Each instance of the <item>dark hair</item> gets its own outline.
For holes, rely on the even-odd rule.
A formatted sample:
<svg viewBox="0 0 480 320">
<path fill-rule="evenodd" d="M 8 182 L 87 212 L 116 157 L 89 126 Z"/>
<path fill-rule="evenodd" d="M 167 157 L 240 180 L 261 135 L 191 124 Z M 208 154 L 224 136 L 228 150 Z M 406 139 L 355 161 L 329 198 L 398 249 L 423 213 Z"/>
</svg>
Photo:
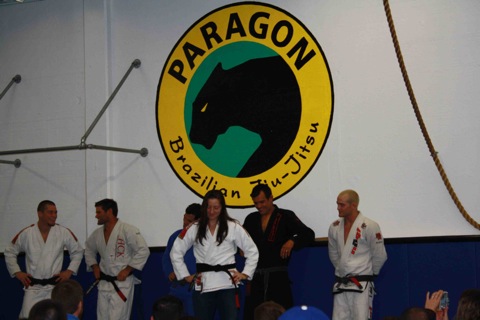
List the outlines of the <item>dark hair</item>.
<svg viewBox="0 0 480 320">
<path fill-rule="evenodd" d="M 116 202 L 112 199 L 108 199 L 106 198 L 95 203 L 95 207 L 100 207 L 105 211 L 109 210 L 107 209 L 112 209 L 112 212 L 115 217 L 117 217 L 118 211 L 118 207 Z"/>
<path fill-rule="evenodd" d="M 224 196 L 222 192 L 218 190 L 210 190 L 205 195 L 202 203 L 202 207 L 201 216 L 199 220 L 199 226 L 197 234 L 196 239 L 202 245 L 202 239 L 206 239 L 206 235 L 208 224 L 208 216 L 207 212 L 208 204 L 208 200 L 213 199 L 217 199 L 220 203 L 222 208 L 218 219 L 219 228 L 217 234 L 217 245 L 221 244 L 228 234 L 228 221 L 236 221 L 230 217 L 226 209 L 226 204 Z"/>
<path fill-rule="evenodd" d="M 281 314 L 285 313 L 285 308 L 281 305 L 273 301 L 266 301 L 258 305 L 254 310 L 254 320 L 275 320 L 279 318 Z"/>
<path fill-rule="evenodd" d="M 410 307 L 403 311 L 400 317 L 400 320 L 435 320 L 436 318 L 436 313 L 431 310 L 423 308 L 417 307 Z"/>
<path fill-rule="evenodd" d="M 455 319 L 462 320 L 476 320 L 480 319 L 480 289 L 466 289 L 461 295 L 458 304 Z"/>
<path fill-rule="evenodd" d="M 77 310 L 79 302 L 83 300 L 83 289 L 81 285 L 76 281 L 72 279 L 67 279 L 55 285 L 52 291 L 51 296 L 52 301 L 60 303 L 65 309 L 67 313 L 73 314 Z"/>
<path fill-rule="evenodd" d="M 47 300 L 42 300 L 36 303 L 30 310 L 28 320 L 67 320 L 67 314 L 65 310 L 59 302 L 55 302 L 50 299 L 45 299 Z"/>
<path fill-rule="evenodd" d="M 256 197 L 263 191 L 267 199 L 271 197 L 272 196 L 272 192 L 269 186 L 265 184 L 257 184 L 252 190 L 251 194 L 249 195 L 253 198 Z"/>
<path fill-rule="evenodd" d="M 176 320 L 180 318 L 183 314 L 183 305 L 182 301 L 178 298 L 171 295 L 167 295 L 160 298 L 154 302 L 152 310 L 152 315 L 155 320 Z"/>
<path fill-rule="evenodd" d="M 56 206 L 54 202 L 50 200 L 44 200 L 40 202 L 37 207 L 37 212 L 44 212 L 44 211 L 48 205 Z"/>
<path fill-rule="evenodd" d="M 195 220 L 197 220 L 200 218 L 201 214 L 201 205 L 197 203 L 192 203 L 186 208 L 185 213 L 194 215 L 195 216 Z"/>
</svg>

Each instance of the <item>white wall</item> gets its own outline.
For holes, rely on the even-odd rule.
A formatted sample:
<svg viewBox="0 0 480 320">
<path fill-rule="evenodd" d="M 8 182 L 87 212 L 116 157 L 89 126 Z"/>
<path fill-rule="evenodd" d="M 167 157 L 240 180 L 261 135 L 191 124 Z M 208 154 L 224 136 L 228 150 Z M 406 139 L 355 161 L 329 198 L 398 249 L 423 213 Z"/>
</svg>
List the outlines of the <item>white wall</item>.
<svg viewBox="0 0 480 320">
<path fill-rule="evenodd" d="M 36 221 L 36 204 L 46 198 L 56 201 L 59 211 L 58 223 L 71 227 L 83 242 L 96 225 L 93 202 L 108 196 L 118 200 L 121 218 L 140 227 L 150 246 L 164 246 L 171 232 L 181 226 L 181 215 L 188 203 L 201 201 L 177 179 L 163 155 L 156 130 L 155 105 L 157 85 L 166 59 L 176 42 L 191 25 L 205 14 L 232 1 L 151 1 L 45 0 L 40 2 L 0 7 L 0 91 L 6 86 L 15 74 L 22 75 L 22 82 L 13 86 L 0 102 L 0 151 L 79 144 L 82 137 L 134 59 L 141 59 L 142 67 L 133 70 L 107 111 L 88 138 L 87 143 L 135 149 L 148 148 L 150 154 L 146 158 L 133 154 L 92 150 L 0 156 L 0 160 L 21 159 L 21 168 L 0 163 L 0 250 L 23 227 Z M 314 35 L 324 51 L 332 74 L 335 98 L 332 128 L 326 147 L 312 171 L 295 189 L 277 201 L 277 205 L 292 209 L 322 237 L 326 236 L 328 225 L 337 216 L 335 201 L 338 192 L 347 188 L 355 188 L 361 195 L 360 210 L 381 224 L 385 237 L 480 234 L 460 214 L 451 199 L 430 156 L 416 120 L 400 73 L 381 1 L 281 0 L 269 1 L 296 16 Z M 479 73 L 480 39 L 480 1 L 423 0 L 415 1 L 389 1 L 396 29 L 411 82 L 425 122 L 441 161 L 459 198 L 472 217 L 479 221 L 480 189 L 480 127 L 479 90 L 475 75 Z M 251 209 L 229 209 L 230 213 L 241 221 Z"/>
</svg>

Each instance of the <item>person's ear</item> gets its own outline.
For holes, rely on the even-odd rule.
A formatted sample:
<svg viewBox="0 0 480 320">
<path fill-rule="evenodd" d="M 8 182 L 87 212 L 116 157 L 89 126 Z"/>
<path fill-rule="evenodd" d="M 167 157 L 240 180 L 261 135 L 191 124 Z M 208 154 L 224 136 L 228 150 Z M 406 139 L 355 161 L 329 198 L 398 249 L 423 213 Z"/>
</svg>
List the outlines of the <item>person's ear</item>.
<svg viewBox="0 0 480 320">
<path fill-rule="evenodd" d="M 79 303 L 78 303 L 76 311 L 73 313 L 78 317 L 80 317 L 83 313 L 83 301 L 79 301 Z"/>
</svg>

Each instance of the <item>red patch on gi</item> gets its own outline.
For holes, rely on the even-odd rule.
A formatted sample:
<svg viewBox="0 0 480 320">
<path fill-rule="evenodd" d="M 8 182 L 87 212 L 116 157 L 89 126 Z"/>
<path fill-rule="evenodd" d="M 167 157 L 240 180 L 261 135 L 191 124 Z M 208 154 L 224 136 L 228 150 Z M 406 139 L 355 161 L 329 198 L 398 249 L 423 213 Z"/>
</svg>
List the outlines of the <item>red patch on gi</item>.
<svg viewBox="0 0 480 320">
<path fill-rule="evenodd" d="M 185 228 L 179 233 L 178 238 L 183 239 L 188 229 L 189 228 Z"/>
<path fill-rule="evenodd" d="M 378 240 L 382 240 L 382 236 L 380 232 L 378 233 L 376 233 L 376 239 Z"/>
</svg>

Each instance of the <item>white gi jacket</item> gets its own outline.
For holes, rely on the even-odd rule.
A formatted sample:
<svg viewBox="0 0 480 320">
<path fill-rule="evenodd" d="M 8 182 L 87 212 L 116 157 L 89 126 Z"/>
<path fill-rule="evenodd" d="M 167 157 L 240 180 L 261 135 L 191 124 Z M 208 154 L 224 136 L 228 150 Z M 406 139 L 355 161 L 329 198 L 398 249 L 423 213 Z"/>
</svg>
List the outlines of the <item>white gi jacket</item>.
<svg viewBox="0 0 480 320">
<path fill-rule="evenodd" d="M 340 218 L 330 225 L 328 233 L 328 250 L 330 259 L 335 269 L 335 275 L 338 277 L 343 277 L 361 275 L 378 275 L 383 265 L 387 259 L 387 255 L 384 244 L 384 240 L 379 225 L 374 221 L 364 216 L 360 213 L 357 217 L 351 228 L 346 242 L 344 242 L 344 219 Z M 357 290 L 352 282 L 347 284 L 341 284 L 337 289 Z"/>
<path fill-rule="evenodd" d="M 185 229 L 174 242 L 170 255 L 172 263 L 177 279 L 183 279 L 190 274 L 184 262 L 183 258 L 186 252 L 190 247 L 194 246 L 194 254 L 197 263 L 203 263 L 211 265 L 227 265 L 235 263 L 235 255 L 237 251 L 237 247 L 243 250 L 246 259 L 244 268 L 241 272 L 248 276 L 250 280 L 253 276 L 257 265 L 259 254 L 256 246 L 251 237 L 240 224 L 232 221 L 228 221 L 228 233 L 222 244 L 218 246 L 216 240 L 218 229 L 218 224 L 213 235 L 207 229 L 206 236 L 207 238 L 202 241 L 203 245 L 195 241 L 199 225 L 194 223 Z M 201 279 L 203 288 L 197 285 L 195 286 L 195 290 L 205 292 L 215 291 L 225 289 L 235 288 L 235 286 L 226 272 L 215 272 L 202 272 Z"/>
<path fill-rule="evenodd" d="M 63 264 L 64 252 L 65 247 L 69 251 L 70 259 L 69 269 L 76 275 L 83 256 L 83 249 L 74 234 L 68 229 L 57 224 L 50 229 L 46 242 L 45 243 L 37 224 L 33 224 L 19 232 L 7 246 L 4 253 L 7 268 L 11 276 L 14 277 L 16 272 L 21 271 L 17 261 L 17 257 L 20 252 L 26 252 L 26 272 L 30 274 L 37 279 L 48 279 L 61 272 Z M 44 288 L 54 288 L 51 284 Z M 38 289 L 43 286 L 35 285 L 34 287 Z"/>
<path fill-rule="evenodd" d="M 85 253 L 85 259 L 87 267 L 87 271 L 92 271 L 91 265 L 99 264 L 100 270 L 104 273 L 111 276 L 117 276 L 119 272 L 128 265 L 137 270 L 142 270 L 150 254 L 149 249 L 145 241 L 138 228 L 118 220 L 109 238 L 108 243 L 105 243 L 104 232 L 104 227 L 97 228 L 88 238 L 86 242 Z M 134 284 L 141 283 L 134 275 L 127 277 L 126 281 L 117 281 L 118 288 L 130 288 Z M 109 291 L 114 291 L 112 284 L 106 281 L 99 281 L 98 290 Z M 100 256 L 100 263 L 98 263 L 96 258 L 97 252 Z"/>
</svg>

